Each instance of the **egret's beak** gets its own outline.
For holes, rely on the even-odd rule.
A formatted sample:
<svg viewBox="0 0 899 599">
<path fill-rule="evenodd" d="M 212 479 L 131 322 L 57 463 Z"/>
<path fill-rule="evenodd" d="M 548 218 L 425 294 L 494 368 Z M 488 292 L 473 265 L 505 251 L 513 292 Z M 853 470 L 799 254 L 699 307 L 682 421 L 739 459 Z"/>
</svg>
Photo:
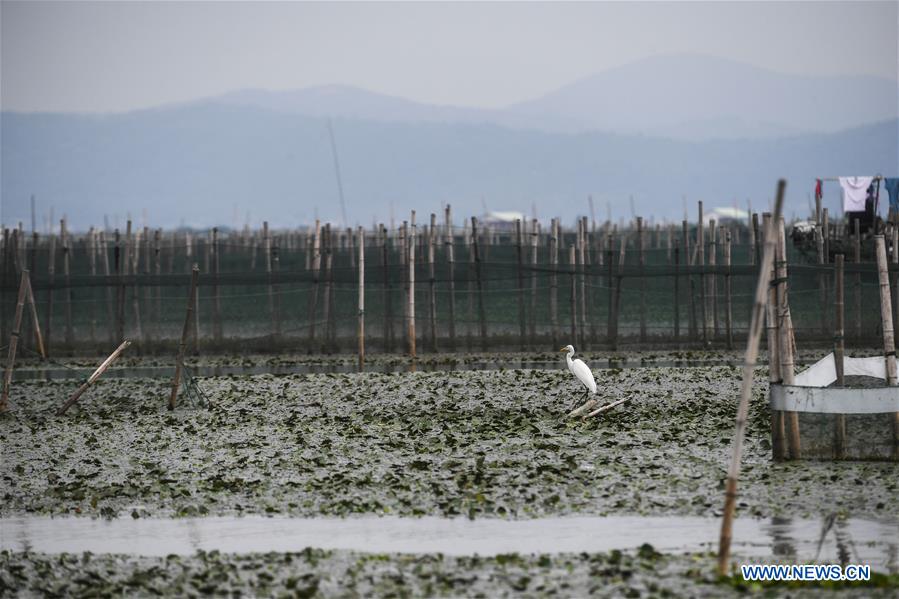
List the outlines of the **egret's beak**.
<svg viewBox="0 0 899 599">
<path fill-rule="evenodd" d="M 564 347 L 557 351 L 562 352 L 568 351 L 567 350 L 567 348 Z"/>
</svg>

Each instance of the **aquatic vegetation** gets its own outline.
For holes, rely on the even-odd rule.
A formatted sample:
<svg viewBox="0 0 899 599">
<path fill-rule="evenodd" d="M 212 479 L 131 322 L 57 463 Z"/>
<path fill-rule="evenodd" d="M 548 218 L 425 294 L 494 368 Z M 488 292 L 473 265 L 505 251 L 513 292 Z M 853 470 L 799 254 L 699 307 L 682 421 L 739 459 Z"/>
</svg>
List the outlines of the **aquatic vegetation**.
<svg viewBox="0 0 899 599">
<path fill-rule="evenodd" d="M 103 379 L 67 415 L 55 418 L 53 411 L 77 383 L 73 381 L 17 382 L 13 410 L 0 417 L 0 441 L 5 455 L 0 465 L 0 495 L 4 517 L 18 513 L 77 514 L 100 517 L 189 516 L 211 514 L 349 515 L 358 513 L 518 518 L 568 514 L 716 515 L 721 506 L 740 373 L 736 367 L 597 369 L 598 397 L 604 402 L 635 394 L 638 398 L 590 422 L 564 419 L 564 410 L 577 391 L 567 371 L 525 370 L 349 374 L 222 376 L 201 379 L 212 406 L 182 405 L 172 413 L 165 409 L 169 381 L 158 379 Z M 737 514 L 763 517 L 781 515 L 817 517 L 830 511 L 872 518 L 896 515 L 897 464 L 865 462 L 809 462 L 774 464 L 770 459 L 764 370 L 760 368 L 752 409 Z"/>
</svg>

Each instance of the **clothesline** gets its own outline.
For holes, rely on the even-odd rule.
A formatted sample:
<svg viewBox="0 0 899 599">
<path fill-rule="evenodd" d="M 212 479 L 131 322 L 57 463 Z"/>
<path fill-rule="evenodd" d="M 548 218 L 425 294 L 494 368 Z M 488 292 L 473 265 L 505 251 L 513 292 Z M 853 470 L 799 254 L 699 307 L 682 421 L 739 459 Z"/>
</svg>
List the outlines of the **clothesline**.
<svg viewBox="0 0 899 599">
<path fill-rule="evenodd" d="M 835 182 L 839 182 L 841 177 L 818 177 L 815 179 L 822 181 Z M 880 174 L 873 176 L 873 181 L 880 181 L 887 178 Z"/>
</svg>

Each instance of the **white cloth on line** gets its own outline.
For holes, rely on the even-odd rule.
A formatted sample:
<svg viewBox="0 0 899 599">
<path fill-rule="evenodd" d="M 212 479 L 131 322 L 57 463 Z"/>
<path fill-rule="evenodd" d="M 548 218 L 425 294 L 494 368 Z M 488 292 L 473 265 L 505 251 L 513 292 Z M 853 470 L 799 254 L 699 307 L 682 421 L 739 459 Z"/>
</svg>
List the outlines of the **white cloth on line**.
<svg viewBox="0 0 899 599">
<path fill-rule="evenodd" d="M 853 176 L 851 177 L 839 177 L 838 179 L 843 191 L 843 206 L 844 212 L 857 212 L 865 210 L 865 203 L 867 196 L 867 190 L 874 178 L 873 176 Z"/>
<path fill-rule="evenodd" d="M 830 353 L 826 356 L 799 374 L 795 375 L 794 385 L 806 387 L 827 387 L 837 380 L 834 354 Z M 883 355 L 874 357 L 860 358 L 844 357 L 844 375 L 853 376 L 866 376 L 886 380 L 886 359 Z"/>
</svg>

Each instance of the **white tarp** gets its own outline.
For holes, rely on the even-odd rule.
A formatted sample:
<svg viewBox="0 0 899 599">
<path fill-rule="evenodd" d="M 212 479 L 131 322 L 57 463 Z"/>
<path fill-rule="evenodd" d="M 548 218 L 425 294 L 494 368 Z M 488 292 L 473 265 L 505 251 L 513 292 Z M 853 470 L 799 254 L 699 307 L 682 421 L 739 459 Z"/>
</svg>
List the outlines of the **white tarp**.
<svg viewBox="0 0 899 599">
<path fill-rule="evenodd" d="M 794 381 L 794 386 L 811 387 L 826 387 L 837 380 L 834 354 L 830 353 L 826 356 L 804 371 L 796 375 Z M 853 376 L 867 376 L 886 380 L 885 358 L 881 356 L 858 358 L 844 357 L 844 375 Z"/>
</svg>

